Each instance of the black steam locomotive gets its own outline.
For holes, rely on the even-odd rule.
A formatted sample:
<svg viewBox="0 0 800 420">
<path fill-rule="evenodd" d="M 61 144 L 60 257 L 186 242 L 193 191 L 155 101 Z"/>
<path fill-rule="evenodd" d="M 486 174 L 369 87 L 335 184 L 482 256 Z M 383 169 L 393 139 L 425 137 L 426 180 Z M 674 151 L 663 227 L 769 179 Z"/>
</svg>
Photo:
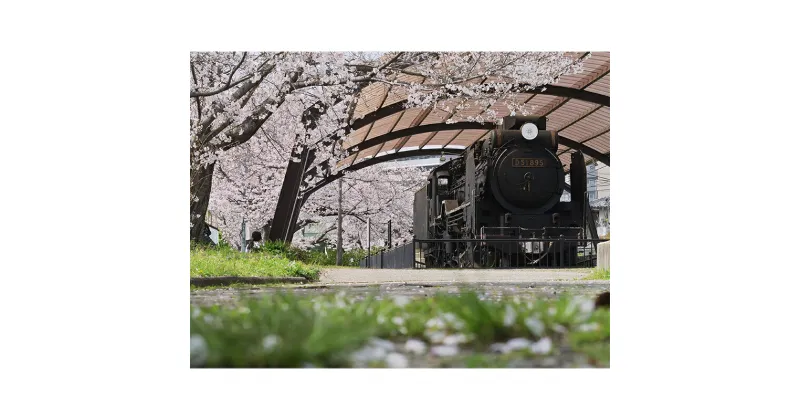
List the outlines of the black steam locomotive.
<svg viewBox="0 0 800 420">
<path fill-rule="evenodd" d="M 580 262 L 581 247 L 587 245 L 576 240 L 586 238 L 590 211 L 586 198 L 586 168 L 583 154 L 577 151 L 571 155 L 570 172 L 572 201 L 561 202 L 565 186 L 565 172 L 557 156 L 558 138 L 556 132 L 546 130 L 546 119 L 539 117 L 507 117 L 485 138 L 474 143 L 459 156 L 432 170 L 425 186 L 416 193 L 414 205 L 414 234 L 421 246 L 426 267 L 517 266 L 574 266 Z M 449 241 L 434 241 L 430 239 L 444 239 Z"/>
</svg>

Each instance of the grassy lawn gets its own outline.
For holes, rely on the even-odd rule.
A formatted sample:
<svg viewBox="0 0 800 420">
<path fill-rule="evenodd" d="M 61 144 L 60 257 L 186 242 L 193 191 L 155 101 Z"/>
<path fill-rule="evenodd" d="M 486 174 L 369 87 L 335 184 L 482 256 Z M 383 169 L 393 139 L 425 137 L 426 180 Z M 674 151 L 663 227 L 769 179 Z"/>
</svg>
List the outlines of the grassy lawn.
<svg viewBox="0 0 800 420">
<path fill-rule="evenodd" d="M 197 277 L 236 276 L 249 277 L 301 277 L 314 280 L 319 279 L 319 268 L 299 261 L 293 261 L 282 256 L 265 253 L 242 253 L 227 247 L 211 248 L 195 246 L 191 249 L 190 260 L 190 277 Z"/>
<path fill-rule="evenodd" d="M 355 298 L 343 294 L 297 295 L 288 292 L 266 295 L 260 300 L 245 300 L 232 307 L 191 307 L 191 366 L 197 367 L 461 367 L 608 366 L 610 347 L 609 312 L 605 309 L 594 310 L 592 302 L 585 298 L 564 296 L 554 300 L 523 300 L 515 296 L 491 301 L 471 292 L 455 295 L 439 294 L 431 297 Z"/>
<path fill-rule="evenodd" d="M 606 269 L 593 268 L 592 271 L 585 277 L 581 280 L 610 280 L 610 270 Z"/>
</svg>

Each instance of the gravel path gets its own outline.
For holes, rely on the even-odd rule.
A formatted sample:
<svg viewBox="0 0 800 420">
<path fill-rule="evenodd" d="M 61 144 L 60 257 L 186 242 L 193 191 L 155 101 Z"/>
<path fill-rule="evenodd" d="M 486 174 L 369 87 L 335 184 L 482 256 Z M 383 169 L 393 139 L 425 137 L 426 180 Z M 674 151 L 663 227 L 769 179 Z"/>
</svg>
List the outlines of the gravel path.
<svg viewBox="0 0 800 420">
<path fill-rule="evenodd" d="M 342 268 L 323 270 L 320 282 L 308 285 L 292 287 L 258 286 L 239 288 L 202 289 L 191 291 L 191 304 L 199 305 L 230 304 L 242 298 L 255 297 L 265 294 L 289 290 L 298 294 L 311 294 L 343 292 L 358 297 L 364 297 L 368 295 L 391 296 L 428 296 L 438 293 L 460 293 L 466 290 L 474 291 L 489 298 L 498 298 L 502 296 L 513 296 L 543 298 L 553 298 L 564 293 L 575 295 L 595 296 L 602 292 L 610 290 L 609 280 L 576 280 L 588 274 L 589 270 L 579 269 L 547 270 L 378 270 Z"/>
<path fill-rule="evenodd" d="M 395 282 L 408 283 L 431 283 L 452 282 L 465 283 L 490 282 L 494 283 L 517 282 L 568 281 L 580 279 L 590 273 L 590 269 L 497 269 L 493 270 L 481 269 L 428 269 L 424 270 L 404 269 L 370 269 L 348 268 L 331 268 L 322 270 L 320 284 L 383 284 Z"/>
</svg>

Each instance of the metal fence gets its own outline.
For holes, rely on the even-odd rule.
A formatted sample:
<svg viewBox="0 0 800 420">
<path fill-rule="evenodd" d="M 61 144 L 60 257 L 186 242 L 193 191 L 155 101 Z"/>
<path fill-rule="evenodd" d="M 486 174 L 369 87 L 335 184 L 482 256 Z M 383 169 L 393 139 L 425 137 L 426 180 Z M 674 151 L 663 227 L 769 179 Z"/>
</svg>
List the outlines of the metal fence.
<svg viewBox="0 0 800 420">
<path fill-rule="evenodd" d="M 597 263 L 597 244 L 607 240 L 595 239 L 560 238 L 546 239 L 416 239 L 411 243 L 366 257 L 359 264 L 363 268 L 540 268 L 596 267 Z"/>
<path fill-rule="evenodd" d="M 360 262 L 360 268 L 414 268 L 414 242 L 392 248 L 388 250 L 382 251 L 364 258 Z"/>
</svg>

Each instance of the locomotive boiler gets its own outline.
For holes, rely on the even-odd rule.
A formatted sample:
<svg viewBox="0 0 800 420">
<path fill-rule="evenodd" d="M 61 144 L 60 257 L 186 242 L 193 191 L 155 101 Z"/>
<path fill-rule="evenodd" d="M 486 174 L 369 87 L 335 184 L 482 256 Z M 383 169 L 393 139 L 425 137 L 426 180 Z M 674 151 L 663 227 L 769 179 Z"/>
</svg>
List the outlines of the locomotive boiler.
<svg viewBox="0 0 800 420">
<path fill-rule="evenodd" d="M 579 247 L 587 245 L 576 240 L 586 238 L 588 203 L 585 198 L 586 182 L 586 167 L 582 153 L 576 152 L 570 156 L 571 201 L 560 201 L 566 185 L 565 172 L 557 155 L 558 139 L 556 131 L 546 131 L 546 120 L 541 117 L 506 117 L 488 136 L 474 143 L 459 156 L 432 170 L 425 185 L 414 196 L 414 237 L 419 240 L 426 267 L 509 266 L 575 266 L 579 261 Z"/>
</svg>

